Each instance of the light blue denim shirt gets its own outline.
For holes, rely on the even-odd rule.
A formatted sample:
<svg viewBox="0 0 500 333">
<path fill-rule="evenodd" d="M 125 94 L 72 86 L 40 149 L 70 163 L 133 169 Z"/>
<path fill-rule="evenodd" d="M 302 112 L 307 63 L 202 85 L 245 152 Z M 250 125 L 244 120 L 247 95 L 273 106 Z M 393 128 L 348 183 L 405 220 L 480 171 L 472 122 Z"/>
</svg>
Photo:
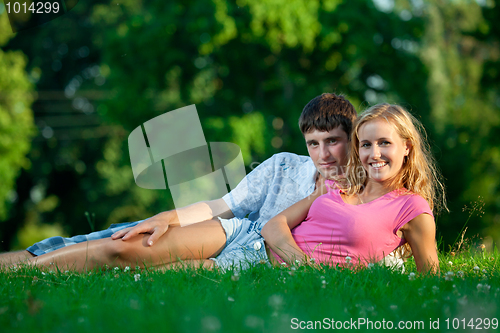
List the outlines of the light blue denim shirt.
<svg viewBox="0 0 500 333">
<path fill-rule="evenodd" d="M 256 226 L 260 230 L 272 218 L 290 206 L 311 194 L 315 190 L 316 169 L 310 157 L 306 156 L 301 156 L 290 153 L 279 153 L 266 160 L 253 170 L 229 193 L 223 197 L 223 199 L 236 217 L 241 218 L 247 217 L 252 223 L 251 229 Z"/>
</svg>

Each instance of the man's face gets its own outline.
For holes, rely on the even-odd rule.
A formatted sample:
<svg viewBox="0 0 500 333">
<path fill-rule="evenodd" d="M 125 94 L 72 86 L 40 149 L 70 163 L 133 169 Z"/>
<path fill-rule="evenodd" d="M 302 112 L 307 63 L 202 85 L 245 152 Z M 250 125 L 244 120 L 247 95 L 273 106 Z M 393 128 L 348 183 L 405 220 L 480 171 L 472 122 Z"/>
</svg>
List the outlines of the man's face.
<svg viewBox="0 0 500 333">
<path fill-rule="evenodd" d="M 305 134 L 305 140 L 309 154 L 315 166 L 320 174 L 327 179 L 330 179 L 334 176 L 343 174 L 344 168 L 347 162 L 348 144 L 348 138 L 346 133 L 341 126 L 339 126 L 328 132 L 316 130 L 316 129 Z"/>
</svg>

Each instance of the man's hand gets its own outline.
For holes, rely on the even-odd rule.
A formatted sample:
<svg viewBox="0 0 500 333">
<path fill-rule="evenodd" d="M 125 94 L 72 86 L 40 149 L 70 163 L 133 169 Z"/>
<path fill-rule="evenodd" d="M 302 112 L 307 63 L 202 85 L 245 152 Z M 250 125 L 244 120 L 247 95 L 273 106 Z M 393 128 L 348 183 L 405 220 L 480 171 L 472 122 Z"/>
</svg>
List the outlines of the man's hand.
<svg viewBox="0 0 500 333">
<path fill-rule="evenodd" d="M 147 242 L 148 246 L 152 246 L 156 241 L 166 233 L 169 227 L 174 226 L 184 226 L 212 219 L 216 216 L 228 219 L 234 217 L 233 213 L 222 198 L 211 201 L 199 202 L 176 210 L 166 211 L 158 214 L 138 224 L 134 227 L 123 229 L 113 234 L 111 238 L 115 240 L 120 238 L 124 241 L 128 240 L 140 234 L 151 234 Z"/>
<path fill-rule="evenodd" d="M 144 221 L 133 227 L 128 228 L 118 231 L 110 237 L 115 240 L 120 238 L 124 241 L 131 239 L 131 238 L 140 234 L 151 234 L 147 242 L 148 246 L 152 246 L 159 238 L 165 234 L 169 227 L 173 216 L 169 215 L 176 212 L 167 211 L 158 214 Z"/>
<path fill-rule="evenodd" d="M 350 183 L 348 178 L 343 175 L 339 175 L 341 176 L 335 176 L 330 179 L 334 182 L 333 185 L 332 189 L 338 189 L 345 193 L 349 190 L 350 186 Z"/>
</svg>

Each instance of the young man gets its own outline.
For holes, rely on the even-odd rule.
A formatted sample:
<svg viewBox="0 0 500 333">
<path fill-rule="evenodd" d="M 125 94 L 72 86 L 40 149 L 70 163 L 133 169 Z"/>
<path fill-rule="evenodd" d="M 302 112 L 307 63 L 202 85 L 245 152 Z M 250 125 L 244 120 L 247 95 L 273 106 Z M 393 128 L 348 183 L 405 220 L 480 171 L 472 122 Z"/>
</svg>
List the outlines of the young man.
<svg viewBox="0 0 500 333">
<path fill-rule="evenodd" d="M 48 265 L 54 263 L 80 269 L 103 265 L 127 265 L 146 264 L 159 266 L 173 262 L 179 259 L 198 259 L 200 264 L 212 267 L 215 263 L 223 268 L 245 254 L 245 247 L 251 247 L 259 251 L 265 251 L 263 244 L 260 240 L 260 231 L 265 223 L 286 208 L 309 195 L 324 182 L 325 178 L 329 179 L 341 172 L 341 168 L 345 165 L 349 136 L 356 113 L 352 104 L 343 97 L 332 94 L 323 94 L 310 101 L 305 107 L 299 120 L 299 125 L 304 136 L 311 158 L 288 153 L 277 154 L 265 161 L 249 174 L 245 178 L 234 190 L 222 198 L 214 201 L 197 203 L 187 207 L 181 208 L 183 216 L 188 216 L 193 225 L 180 227 L 176 210 L 164 212 L 144 221 L 127 224 L 86 235 L 70 238 L 54 237 L 35 244 L 25 251 L 0 256 L 4 263 L 15 262 L 34 255 L 40 256 L 31 260 L 41 264 Z M 81 260 L 82 250 L 85 254 L 85 261 Z M 218 216 L 220 220 L 211 220 Z"/>
</svg>

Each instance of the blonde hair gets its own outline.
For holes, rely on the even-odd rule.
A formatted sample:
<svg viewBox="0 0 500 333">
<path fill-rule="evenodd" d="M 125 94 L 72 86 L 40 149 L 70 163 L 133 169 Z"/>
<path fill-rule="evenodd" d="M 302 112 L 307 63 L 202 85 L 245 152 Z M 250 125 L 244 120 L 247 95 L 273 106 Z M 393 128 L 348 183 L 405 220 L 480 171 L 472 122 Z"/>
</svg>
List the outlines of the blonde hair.
<svg viewBox="0 0 500 333">
<path fill-rule="evenodd" d="M 353 131 L 351 135 L 351 148 L 348 161 L 346 174 L 348 180 L 351 185 L 347 192 L 348 195 L 353 195 L 361 192 L 366 184 L 367 180 L 367 175 L 361 164 L 359 156 L 359 140 L 358 131 L 363 124 L 376 119 L 385 119 L 394 126 L 397 132 L 402 139 L 410 143 L 410 150 L 404 161 L 399 175 L 392 185 L 399 186 L 405 189 L 410 193 L 416 193 L 423 197 L 428 203 L 430 207 L 434 212 L 438 212 L 442 209 L 447 209 L 441 177 L 427 142 L 427 137 L 424 129 L 420 122 L 401 106 L 384 103 L 373 106 L 368 109 L 361 114 L 354 125 Z"/>
</svg>

